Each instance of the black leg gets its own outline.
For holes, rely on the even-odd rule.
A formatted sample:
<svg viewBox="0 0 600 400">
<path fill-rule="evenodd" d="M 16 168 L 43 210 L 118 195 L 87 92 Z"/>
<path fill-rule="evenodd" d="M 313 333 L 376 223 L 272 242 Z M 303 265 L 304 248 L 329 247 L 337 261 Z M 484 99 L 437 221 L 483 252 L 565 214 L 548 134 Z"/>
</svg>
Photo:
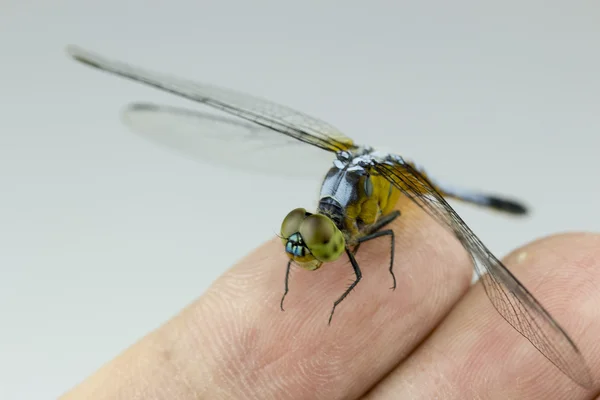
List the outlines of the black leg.
<svg viewBox="0 0 600 400">
<path fill-rule="evenodd" d="M 286 273 L 285 278 L 285 290 L 281 300 L 280 307 L 283 312 L 284 310 L 283 306 L 284 300 L 288 292 L 288 286 L 290 270 L 292 262 L 292 260 L 290 259 L 287 265 Z"/>
<path fill-rule="evenodd" d="M 370 227 L 366 235 L 367 236 L 376 232 L 390 223 L 400 216 L 401 214 L 399 210 L 395 210 L 379 219 L 377 222 Z M 352 254 L 356 255 L 362 241 L 363 242 L 367 240 L 359 241 L 355 247 Z"/>
<path fill-rule="evenodd" d="M 377 231 L 390 223 L 400 216 L 401 214 L 399 210 L 396 210 L 382 217 L 374 224 L 372 226 L 369 230 L 369 234 Z"/>
<path fill-rule="evenodd" d="M 393 285 L 392 290 L 395 290 L 396 286 L 396 279 L 393 270 L 394 261 L 395 241 L 395 236 L 393 230 L 389 229 L 388 230 L 378 231 L 358 239 L 359 244 L 376 238 L 389 235 L 391 238 L 391 243 L 390 262 L 389 271 L 392 276 L 393 280 Z"/>
<path fill-rule="evenodd" d="M 362 274 L 358 264 L 351 251 L 346 247 L 346 252 L 349 258 L 355 273 L 356 279 L 340 297 L 339 299 L 335 301 L 330 315 L 329 322 L 330 326 L 335 309 L 344 299 L 355 287 L 362 277 Z"/>
</svg>

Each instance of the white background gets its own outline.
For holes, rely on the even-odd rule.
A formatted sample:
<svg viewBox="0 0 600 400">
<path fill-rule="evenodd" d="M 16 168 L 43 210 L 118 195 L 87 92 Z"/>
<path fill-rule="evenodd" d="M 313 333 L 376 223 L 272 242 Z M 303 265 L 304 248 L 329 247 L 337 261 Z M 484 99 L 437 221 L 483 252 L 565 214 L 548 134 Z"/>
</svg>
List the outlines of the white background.
<svg viewBox="0 0 600 400">
<path fill-rule="evenodd" d="M 517 196 L 532 206 L 534 213 L 526 220 L 507 219 L 459 204 L 456 209 L 499 257 L 531 239 L 561 231 L 598 230 L 600 95 L 600 6 L 594 1 L 509 1 L 495 2 L 463 1 L 365 2 L 197 1 L 163 2 L 107 0 L 101 2 L 2 0 L 0 16 L 0 186 L 0 399 L 55 398 L 194 299 L 226 268 L 278 231 L 281 219 L 291 208 L 314 205 L 321 176 L 306 180 L 259 177 L 191 161 L 131 134 L 118 120 L 122 106 L 135 99 L 190 106 L 178 98 L 82 66 L 67 58 L 63 49 L 69 42 L 155 70 L 234 88 L 278 101 L 330 121 L 361 143 L 380 145 L 426 165 L 430 174 L 454 184 Z"/>
</svg>

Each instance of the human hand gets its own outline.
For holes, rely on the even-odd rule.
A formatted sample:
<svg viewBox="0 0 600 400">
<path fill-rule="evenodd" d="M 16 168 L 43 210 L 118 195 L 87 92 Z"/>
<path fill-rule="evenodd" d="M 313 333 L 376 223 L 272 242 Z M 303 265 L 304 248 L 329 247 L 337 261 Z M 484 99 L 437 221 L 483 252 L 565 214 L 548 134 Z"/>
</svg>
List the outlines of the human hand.
<svg viewBox="0 0 600 400">
<path fill-rule="evenodd" d="M 359 286 L 337 307 L 330 327 L 327 322 L 333 302 L 355 276 L 346 256 L 313 272 L 292 268 L 289 291 L 283 312 L 279 309 L 287 260 L 279 239 L 270 240 L 223 275 L 198 299 L 171 320 L 135 344 L 67 394 L 62 399 L 178 399 L 426 399 L 599 399 L 600 385 L 587 392 L 565 376 L 495 311 L 480 283 L 470 287 L 472 272 L 471 260 L 455 239 L 421 212 L 407 207 L 392 226 L 396 233 L 396 291 L 389 290 L 392 281 L 388 271 L 389 241 L 385 239 L 364 243 L 356 257 L 364 274 Z M 505 264 L 552 314 L 580 347 L 596 380 L 600 363 L 600 235 L 576 233 L 553 236 L 529 244 L 506 257 Z"/>
</svg>

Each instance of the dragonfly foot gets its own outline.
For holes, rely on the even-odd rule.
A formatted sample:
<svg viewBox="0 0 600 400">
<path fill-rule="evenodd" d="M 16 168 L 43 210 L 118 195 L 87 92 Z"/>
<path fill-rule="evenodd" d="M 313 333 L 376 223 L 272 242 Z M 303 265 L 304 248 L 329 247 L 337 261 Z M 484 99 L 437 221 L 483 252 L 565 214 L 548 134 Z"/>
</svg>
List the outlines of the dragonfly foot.
<svg viewBox="0 0 600 400">
<path fill-rule="evenodd" d="M 283 305 L 284 301 L 289 289 L 288 285 L 289 281 L 289 277 L 292 260 L 290 260 L 287 265 L 285 279 L 285 288 L 284 293 L 281 300 L 280 305 L 281 311 L 285 311 L 283 307 Z"/>
</svg>

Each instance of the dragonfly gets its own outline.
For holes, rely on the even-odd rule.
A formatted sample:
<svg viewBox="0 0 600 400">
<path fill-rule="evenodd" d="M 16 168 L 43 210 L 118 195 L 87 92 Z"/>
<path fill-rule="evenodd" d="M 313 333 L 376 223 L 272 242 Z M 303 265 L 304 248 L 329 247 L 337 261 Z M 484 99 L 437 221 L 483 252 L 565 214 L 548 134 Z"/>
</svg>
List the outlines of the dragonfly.
<svg viewBox="0 0 600 400">
<path fill-rule="evenodd" d="M 302 208 L 293 209 L 283 220 L 279 235 L 288 258 L 284 290 L 280 306 L 282 310 L 289 287 L 290 267 L 295 265 L 306 270 L 315 270 L 346 255 L 353 269 L 355 279 L 334 303 L 329 318 L 330 324 L 336 308 L 361 280 L 362 273 L 355 256 L 361 244 L 379 238 L 389 238 L 391 244 L 389 271 L 395 288 L 394 260 L 395 236 L 389 224 L 402 214 L 395 206 L 401 195 L 406 197 L 457 238 L 472 259 L 474 270 L 490 301 L 500 315 L 565 375 L 584 388 L 592 387 L 591 373 L 579 348 L 560 325 L 530 292 L 481 241 L 445 199 L 449 198 L 508 214 L 525 215 L 529 210 L 520 202 L 499 196 L 451 187 L 435 180 L 419 165 L 396 154 L 378 151 L 371 147 L 358 144 L 329 123 L 277 103 L 221 87 L 179 78 L 106 57 L 71 44 L 66 50 L 72 58 L 86 65 L 181 97 L 209 107 L 223 115 L 149 103 L 131 103 L 123 113 L 123 119 L 133 130 L 196 159 L 251 171 L 270 173 L 283 170 L 287 177 L 326 172 L 321 186 L 318 205 L 314 213 Z"/>
</svg>

